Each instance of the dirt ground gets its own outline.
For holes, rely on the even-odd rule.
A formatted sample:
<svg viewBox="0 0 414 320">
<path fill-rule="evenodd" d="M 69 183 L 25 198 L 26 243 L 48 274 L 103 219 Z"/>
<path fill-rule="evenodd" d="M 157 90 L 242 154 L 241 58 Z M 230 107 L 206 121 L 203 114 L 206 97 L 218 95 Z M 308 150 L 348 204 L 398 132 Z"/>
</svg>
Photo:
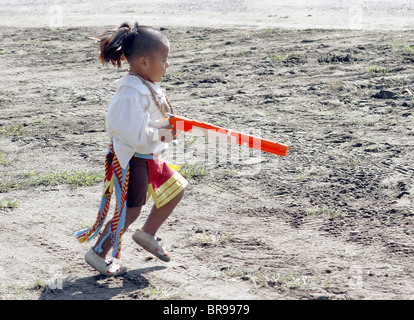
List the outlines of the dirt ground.
<svg viewBox="0 0 414 320">
<path fill-rule="evenodd" d="M 179 114 L 286 143 L 291 147 L 286 157 L 254 152 L 246 154 L 242 147 L 228 149 L 219 143 L 219 148 L 206 147 L 204 138 L 182 133 L 179 145 L 170 149 L 164 157 L 179 165 L 190 182 L 182 202 L 158 234 L 172 256 L 172 262 L 165 263 L 153 258 L 134 243 L 131 237 L 134 227 L 124 235 L 122 261 L 130 270 L 122 277 L 104 279 L 85 263 L 83 257 L 91 244 L 79 244 L 73 236 L 74 232 L 91 224 L 97 215 L 107 141 L 104 124 L 106 109 L 115 91 L 113 81 L 123 76 L 125 71 L 99 65 L 96 44 L 86 37 L 101 32 L 104 27 L 29 28 L 1 27 L 0 134 L 0 247 L 0 298 L 5 299 L 85 299 L 159 299 L 238 299 L 267 300 L 308 299 L 414 299 L 414 205 L 413 127 L 414 89 L 414 35 L 408 31 L 377 31 L 265 28 L 261 29 L 170 27 L 163 30 L 171 41 L 170 69 L 162 84 Z M 151 206 L 150 201 L 133 227 L 141 226 Z M 218 155 L 224 148 L 227 158 Z M 200 156 L 205 147 L 207 156 Z"/>
</svg>

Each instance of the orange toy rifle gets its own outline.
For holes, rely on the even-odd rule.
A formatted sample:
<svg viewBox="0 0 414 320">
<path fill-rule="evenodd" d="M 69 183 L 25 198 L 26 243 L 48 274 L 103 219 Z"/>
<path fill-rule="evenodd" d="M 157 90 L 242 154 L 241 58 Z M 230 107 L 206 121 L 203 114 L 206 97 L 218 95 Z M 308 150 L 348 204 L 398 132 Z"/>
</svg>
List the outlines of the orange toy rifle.
<svg viewBox="0 0 414 320">
<path fill-rule="evenodd" d="M 289 148 L 289 146 L 287 145 L 261 138 L 250 135 L 245 134 L 211 124 L 180 116 L 173 115 L 168 118 L 169 123 L 174 126 L 173 130 L 191 132 L 195 129 L 207 130 L 211 130 L 220 134 L 223 134 L 230 138 L 236 138 L 231 140 L 235 142 L 235 143 L 266 152 L 274 154 L 281 156 L 286 156 Z"/>
</svg>

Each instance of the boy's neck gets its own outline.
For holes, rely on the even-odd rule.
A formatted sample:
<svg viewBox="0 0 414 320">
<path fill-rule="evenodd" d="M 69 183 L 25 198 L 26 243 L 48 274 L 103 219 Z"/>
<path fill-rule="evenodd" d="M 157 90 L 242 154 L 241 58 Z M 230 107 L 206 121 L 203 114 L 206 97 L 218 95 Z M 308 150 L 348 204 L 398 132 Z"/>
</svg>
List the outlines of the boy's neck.
<svg viewBox="0 0 414 320">
<path fill-rule="evenodd" d="M 138 77 L 145 80 L 150 82 L 153 83 L 150 78 L 146 75 L 146 72 L 137 66 L 133 64 L 130 64 L 129 69 L 128 68 L 129 73 Z"/>
<path fill-rule="evenodd" d="M 141 74 L 137 72 L 131 71 L 133 70 L 128 70 L 129 72 L 129 74 L 134 75 L 140 78 L 149 82 L 154 83 L 151 79 L 143 74 Z"/>
</svg>

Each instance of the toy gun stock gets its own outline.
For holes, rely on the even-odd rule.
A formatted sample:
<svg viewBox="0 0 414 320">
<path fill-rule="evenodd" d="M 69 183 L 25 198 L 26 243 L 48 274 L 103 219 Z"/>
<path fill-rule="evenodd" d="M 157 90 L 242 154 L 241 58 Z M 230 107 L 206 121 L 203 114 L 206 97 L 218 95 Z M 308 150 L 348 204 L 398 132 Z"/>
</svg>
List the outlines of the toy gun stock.
<svg viewBox="0 0 414 320">
<path fill-rule="evenodd" d="M 274 154 L 281 156 L 286 156 L 289 148 L 289 146 L 287 145 L 261 138 L 228 129 L 207 123 L 184 117 L 174 115 L 168 118 L 169 123 L 174 126 L 173 130 L 191 132 L 195 129 L 207 130 L 211 130 L 220 134 L 226 135 L 227 137 L 232 138 L 231 140 L 240 145 L 246 146 L 255 149 Z"/>
</svg>

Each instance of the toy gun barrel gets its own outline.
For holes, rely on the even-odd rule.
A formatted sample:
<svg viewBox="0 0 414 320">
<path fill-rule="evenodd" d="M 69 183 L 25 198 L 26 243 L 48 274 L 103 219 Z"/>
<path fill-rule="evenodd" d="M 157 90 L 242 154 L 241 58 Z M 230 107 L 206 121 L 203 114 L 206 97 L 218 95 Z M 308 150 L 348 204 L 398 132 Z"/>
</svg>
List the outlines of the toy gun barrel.
<svg viewBox="0 0 414 320">
<path fill-rule="evenodd" d="M 170 125 L 174 125 L 174 130 L 182 130 L 187 132 L 191 132 L 195 129 L 212 130 L 218 133 L 226 135 L 230 138 L 234 138 L 235 143 L 255 149 L 274 154 L 281 156 L 286 156 L 289 148 L 289 146 L 281 143 L 246 134 L 229 129 L 203 122 L 197 120 L 175 115 L 168 118 Z"/>
</svg>

